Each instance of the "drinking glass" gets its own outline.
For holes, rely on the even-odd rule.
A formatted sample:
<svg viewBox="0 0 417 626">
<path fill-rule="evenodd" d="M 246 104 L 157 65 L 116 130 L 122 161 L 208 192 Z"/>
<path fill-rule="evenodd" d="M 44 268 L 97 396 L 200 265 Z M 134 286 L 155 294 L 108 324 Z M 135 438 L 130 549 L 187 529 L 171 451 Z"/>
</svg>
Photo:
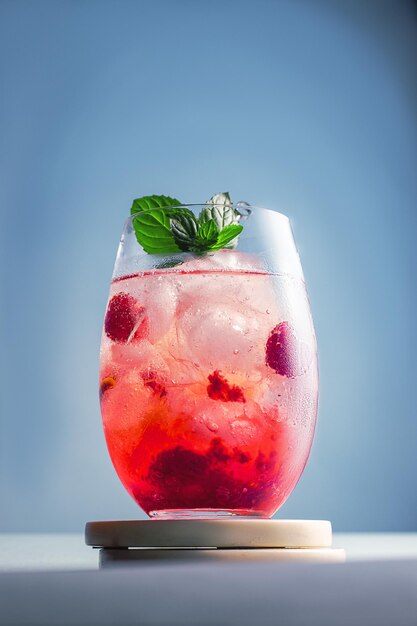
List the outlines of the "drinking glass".
<svg viewBox="0 0 417 626">
<path fill-rule="evenodd" d="M 235 249 L 227 248 L 196 255 L 186 252 L 164 255 L 147 254 L 137 242 L 131 217 L 127 218 L 118 249 L 103 328 L 100 365 L 100 401 L 106 443 L 117 474 L 130 495 L 149 516 L 157 518 L 220 518 L 233 515 L 270 518 L 284 502 L 300 478 L 311 449 L 317 414 L 318 380 L 316 342 L 302 270 L 288 218 L 277 211 L 235 204 L 243 229 Z M 184 205 L 197 216 L 205 205 Z"/>
</svg>

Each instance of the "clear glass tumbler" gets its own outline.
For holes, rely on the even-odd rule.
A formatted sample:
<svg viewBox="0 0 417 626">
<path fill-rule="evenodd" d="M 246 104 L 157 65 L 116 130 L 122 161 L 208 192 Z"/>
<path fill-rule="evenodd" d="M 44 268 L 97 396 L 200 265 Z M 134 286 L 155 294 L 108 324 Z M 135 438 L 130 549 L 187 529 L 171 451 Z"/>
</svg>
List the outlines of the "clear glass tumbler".
<svg viewBox="0 0 417 626">
<path fill-rule="evenodd" d="M 100 397 L 104 431 L 110 455 L 119 478 L 131 496 L 149 516 L 160 518 L 219 518 L 232 515 L 270 517 L 286 500 L 300 477 L 311 449 L 317 414 L 318 379 L 315 335 L 301 267 L 287 216 L 272 210 L 236 205 L 243 228 L 236 249 L 222 249 L 200 255 L 183 252 L 166 255 L 146 254 L 137 241 L 132 224 L 133 216 L 126 221 L 117 255 L 103 329 L 100 368 Z M 196 216 L 204 205 L 186 205 Z"/>
</svg>

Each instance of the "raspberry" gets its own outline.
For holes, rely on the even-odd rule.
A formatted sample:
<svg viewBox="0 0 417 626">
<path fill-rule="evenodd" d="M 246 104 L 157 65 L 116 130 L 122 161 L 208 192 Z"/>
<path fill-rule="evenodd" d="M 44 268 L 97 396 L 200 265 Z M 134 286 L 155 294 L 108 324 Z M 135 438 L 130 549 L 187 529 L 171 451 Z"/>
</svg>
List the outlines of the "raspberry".
<svg viewBox="0 0 417 626">
<path fill-rule="evenodd" d="M 271 331 L 266 344 L 266 364 L 273 369 L 279 374 L 289 378 L 293 378 L 302 374 L 304 370 L 300 361 L 300 347 L 293 329 L 287 320 L 279 324 Z"/>
<path fill-rule="evenodd" d="M 106 335 L 115 342 L 122 343 L 127 343 L 129 340 L 142 338 L 144 332 L 144 328 L 146 319 L 145 314 L 145 308 L 139 304 L 135 298 L 129 294 L 120 292 L 111 299 L 108 306 L 105 318 L 104 326 Z"/>
<path fill-rule="evenodd" d="M 210 383 L 207 387 L 207 391 L 208 395 L 211 399 L 218 400 L 225 402 L 246 402 L 244 395 L 240 387 L 233 385 L 229 385 L 228 381 L 222 376 L 218 370 L 217 370 L 207 377 Z"/>
</svg>

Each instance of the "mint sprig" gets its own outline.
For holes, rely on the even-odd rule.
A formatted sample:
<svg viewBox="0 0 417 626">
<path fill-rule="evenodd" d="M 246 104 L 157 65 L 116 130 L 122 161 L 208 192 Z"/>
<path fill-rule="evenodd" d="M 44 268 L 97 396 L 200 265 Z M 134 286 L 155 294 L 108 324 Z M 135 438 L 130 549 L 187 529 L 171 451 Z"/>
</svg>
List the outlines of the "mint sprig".
<svg viewBox="0 0 417 626">
<path fill-rule="evenodd" d="M 197 220 L 192 211 L 181 205 L 177 199 L 166 196 L 147 196 L 134 200 L 131 208 L 132 220 L 137 240 L 146 252 L 150 254 L 169 254 L 187 251 L 200 255 L 210 250 L 214 251 L 225 247 L 234 248 L 237 244 L 237 238 L 243 229 L 242 225 L 238 223 L 240 216 L 233 207 L 228 193 L 222 193 L 214 196 L 208 201 L 200 213 Z"/>
</svg>

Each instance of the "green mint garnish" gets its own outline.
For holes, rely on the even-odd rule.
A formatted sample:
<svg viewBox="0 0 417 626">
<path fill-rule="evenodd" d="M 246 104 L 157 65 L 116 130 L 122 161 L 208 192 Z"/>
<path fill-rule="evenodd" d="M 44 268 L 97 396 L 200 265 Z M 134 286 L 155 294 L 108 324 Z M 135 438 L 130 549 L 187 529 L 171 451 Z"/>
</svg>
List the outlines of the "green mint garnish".
<svg viewBox="0 0 417 626">
<path fill-rule="evenodd" d="M 243 226 L 239 224 L 231 224 L 224 227 L 220 232 L 218 236 L 217 242 L 211 246 L 210 250 L 217 250 L 228 247 L 233 248 L 234 246 L 229 244 L 236 239 L 243 229 Z"/>
<path fill-rule="evenodd" d="M 166 196 L 148 196 L 134 200 L 131 209 L 133 225 L 138 242 L 148 254 L 171 254 L 183 251 L 188 251 L 199 255 L 211 250 L 215 251 L 225 247 L 234 248 L 237 244 L 237 237 L 244 228 L 239 223 L 239 215 L 233 207 L 228 193 L 222 193 L 214 196 L 208 201 L 200 213 L 197 220 L 192 211 L 181 205 L 177 199 Z"/>
<path fill-rule="evenodd" d="M 175 267 L 179 265 L 182 265 L 184 261 L 180 259 L 176 258 L 169 258 L 165 260 L 164 260 L 154 266 L 158 269 L 167 269 Z"/>
<path fill-rule="evenodd" d="M 206 203 L 206 207 L 202 210 L 199 216 L 199 222 L 202 223 L 206 222 L 212 219 L 215 223 L 219 232 L 226 226 L 233 224 L 237 224 L 239 221 L 239 215 L 232 206 L 232 202 L 229 193 L 225 191 L 225 193 L 216 194 Z"/>
<path fill-rule="evenodd" d="M 186 216 L 190 219 L 196 221 L 192 212 L 187 209 L 182 207 L 177 206 L 182 204 L 179 200 L 166 196 L 147 196 L 134 200 L 131 209 L 131 214 L 134 216 L 132 221 L 138 243 L 142 246 L 145 251 L 150 254 L 168 254 L 181 252 L 183 248 L 177 241 L 172 230 L 172 219 Z"/>
<path fill-rule="evenodd" d="M 187 210 L 187 213 L 174 213 L 174 215 L 171 219 L 171 231 L 174 237 L 175 242 L 182 251 L 188 251 L 192 245 L 196 237 L 198 228 L 197 220 L 192 212 Z"/>
<path fill-rule="evenodd" d="M 162 195 L 160 196 L 153 195 L 151 196 L 145 196 L 141 198 L 134 200 L 131 209 L 131 215 L 146 210 L 154 209 L 159 208 L 163 208 L 177 206 L 181 206 L 181 202 L 174 198 L 167 196 Z"/>
</svg>

